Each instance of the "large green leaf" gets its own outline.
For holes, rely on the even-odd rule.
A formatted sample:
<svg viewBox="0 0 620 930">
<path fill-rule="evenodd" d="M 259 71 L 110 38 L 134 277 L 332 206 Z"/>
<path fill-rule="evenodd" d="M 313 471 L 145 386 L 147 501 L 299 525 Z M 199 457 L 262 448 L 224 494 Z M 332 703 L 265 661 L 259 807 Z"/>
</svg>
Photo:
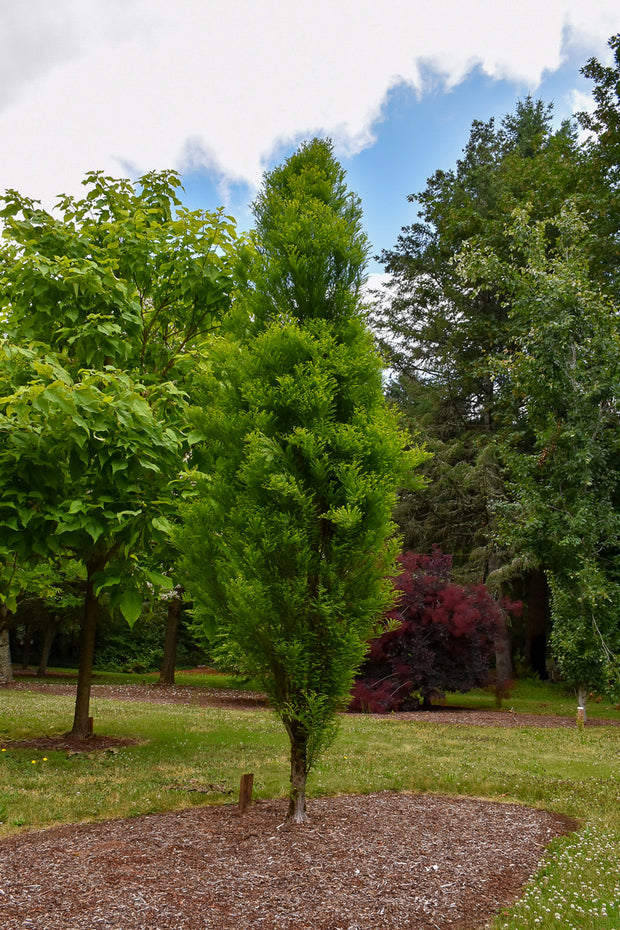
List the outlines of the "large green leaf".
<svg viewBox="0 0 620 930">
<path fill-rule="evenodd" d="M 129 588 L 124 591 L 119 598 L 118 605 L 127 623 L 132 627 L 139 618 L 142 611 L 143 601 L 141 594 L 135 589 Z"/>
<path fill-rule="evenodd" d="M 174 588 L 174 584 L 170 577 L 146 569 L 142 569 L 142 573 L 148 582 L 157 588 L 160 588 L 166 590 L 171 590 Z"/>
</svg>

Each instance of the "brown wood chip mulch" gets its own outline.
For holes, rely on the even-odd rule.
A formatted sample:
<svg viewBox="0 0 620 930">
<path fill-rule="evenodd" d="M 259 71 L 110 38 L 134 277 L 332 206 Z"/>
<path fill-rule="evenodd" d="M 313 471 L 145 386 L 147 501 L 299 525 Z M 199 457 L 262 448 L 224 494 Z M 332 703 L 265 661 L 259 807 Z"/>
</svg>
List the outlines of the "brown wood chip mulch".
<svg viewBox="0 0 620 930">
<path fill-rule="evenodd" d="M 311 821 L 303 827 L 282 826 L 286 807 L 283 801 L 260 802 L 240 816 L 235 806 L 194 808 L 165 814 L 64 827 L 12 837 L 0 843 L 0 926 L 5 930 L 96 930 L 255 930 L 437 930 L 481 927 L 501 907 L 514 899 L 535 870 L 547 843 L 575 826 L 559 816 L 514 805 L 423 795 L 380 793 L 375 795 L 318 799 L 311 803 Z"/>
<path fill-rule="evenodd" d="M 12 836 L 0 842 L 0 927 L 4 930 L 245 930 L 467 930 L 484 927 L 502 907 L 516 899 L 537 868 L 549 840 L 578 827 L 565 817 L 525 807 L 473 799 L 384 792 L 378 794 L 317 799 L 309 802 L 309 824 L 299 827 L 283 825 L 287 804 L 281 800 L 256 803 L 242 816 L 235 805 L 194 807 L 186 810 L 93 824 L 78 824 Z M 257 699 L 242 693 L 197 693 L 192 689 L 94 687 L 98 697 L 256 707 Z M 444 724 L 456 722 L 483 725 L 575 725 L 571 719 L 536 717 L 532 720 L 507 712 L 469 712 L 452 709 L 398 716 Z M 85 742 L 87 750 L 110 748 L 102 736 Z M 65 693 L 71 686 L 40 684 L 41 690 Z M 10 687 L 35 689 L 32 683 L 18 683 Z"/>
</svg>

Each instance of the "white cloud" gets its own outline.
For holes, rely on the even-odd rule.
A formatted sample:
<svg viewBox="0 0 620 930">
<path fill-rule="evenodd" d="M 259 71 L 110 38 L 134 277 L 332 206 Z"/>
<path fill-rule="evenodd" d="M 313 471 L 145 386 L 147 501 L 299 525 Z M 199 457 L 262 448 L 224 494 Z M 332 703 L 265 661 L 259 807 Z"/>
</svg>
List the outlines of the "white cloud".
<svg viewBox="0 0 620 930">
<path fill-rule="evenodd" d="M 364 289 L 364 294 L 369 301 L 375 300 L 377 295 L 381 295 L 386 293 L 386 289 L 391 279 L 391 274 L 383 272 L 373 272 L 368 274 Z"/>
<path fill-rule="evenodd" d="M 229 179 L 257 184 L 269 157 L 284 145 L 317 132 L 331 135 L 341 153 L 352 154 L 369 144 L 389 88 L 402 81 L 423 92 L 429 72 L 450 88 L 476 66 L 494 78 L 509 78 L 534 89 L 544 72 L 558 68 L 568 48 L 602 56 L 608 36 L 617 30 L 617 0 L 455 0 L 331 0 L 183 0 L 24 0 L 20 3 L 4 3 L 0 15 L 2 93 L 0 97 L 0 188 L 13 187 L 47 200 L 62 191 L 75 192 L 86 170 L 101 168 L 113 174 L 171 167 L 203 167 Z"/>
</svg>

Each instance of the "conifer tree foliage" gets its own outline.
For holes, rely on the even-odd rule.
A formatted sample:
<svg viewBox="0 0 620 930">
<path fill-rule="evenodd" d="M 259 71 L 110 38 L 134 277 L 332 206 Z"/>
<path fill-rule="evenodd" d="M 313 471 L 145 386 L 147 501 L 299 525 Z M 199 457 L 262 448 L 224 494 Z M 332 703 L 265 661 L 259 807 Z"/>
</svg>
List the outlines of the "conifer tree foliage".
<svg viewBox="0 0 620 930">
<path fill-rule="evenodd" d="M 620 334 L 617 305 L 600 286 L 590 271 L 597 244 L 582 216 L 570 201 L 553 220 L 533 222 L 528 210 L 516 211 L 505 227 L 518 258 L 505 260 L 484 244 L 472 242 L 459 261 L 462 272 L 478 280 L 486 276 L 505 292 L 514 334 L 513 349 L 494 358 L 492 368 L 506 386 L 499 418 L 497 444 L 507 480 L 507 500 L 498 508 L 500 533 L 516 550 L 533 556 L 547 570 L 552 594 L 552 648 L 564 676 L 584 693 L 591 688 L 617 691 L 620 678 L 620 624 L 617 617 L 620 600 L 620 512 L 618 506 L 620 448 L 618 410 Z"/>
<path fill-rule="evenodd" d="M 606 288 L 612 290 L 617 300 L 620 287 L 620 33 L 616 33 L 608 42 L 611 53 L 609 64 L 604 64 L 593 58 L 588 61 L 582 70 L 583 75 L 593 81 L 592 94 L 595 104 L 593 111 L 578 114 L 579 121 L 589 134 L 584 147 L 587 155 L 586 173 L 589 195 L 588 219 L 590 227 L 597 235 L 593 245 L 592 270 Z"/>
<path fill-rule="evenodd" d="M 248 262 L 248 282 L 236 313 L 236 335 L 214 341 L 195 426 L 206 436 L 198 500 L 184 509 L 184 528 L 178 537 L 191 587 L 204 625 L 223 633 L 243 668 L 258 679 L 287 730 L 291 749 L 290 821 L 305 822 L 305 777 L 334 732 L 334 713 L 345 701 L 368 642 L 391 597 L 390 575 L 398 547 L 391 519 L 397 485 L 425 454 L 404 449 L 405 440 L 383 398 L 380 361 L 363 322 L 361 292 L 366 251 L 359 200 L 347 190 L 342 169 L 333 156 L 330 142 L 315 140 L 302 146 L 289 160 L 266 177 L 255 205 L 255 251 Z"/>
<path fill-rule="evenodd" d="M 394 248 L 381 254 L 391 281 L 386 296 L 374 312 L 374 321 L 384 335 L 383 347 L 399 379 L 393 390 L 396 402 L 405 406 L 434 454 L 427 467 L 431 480 L 425 493 L 401 500 L 398 518 L 409 548 L 427 552 L 434 543 L 455 555 L 455 567 L 467 581 L 484 581 L 506 556 L 494 550 L 493 505 L 503 490 L 492 445 L 504 381 L 493 376 L 488 360 L 512 346 L 513 336 L 505 295 L 490 279 L 464 281 L 454 261 L 466 243 L 472 239 L 489 244 L 499 255 L 508 256 L 511 247 L 505 220 L 515 208 L 529 202 L 532 217 L 555 215 L 566 198 L 577 193 L 583 171 L 575 131 L 569 124 L 553 129 L 551 107 L 528 97 L 499 123 L 475 121 L 461 158 L 453 170 L 434 172 L 423 191 L 408 198 L 418 206 L 418 220 L 403 229 Z"/>
<path fill-rule="evenodd" d="M 404 405 L 433 456 L 425 468 L 429 480 L 426 490 L 417 495 L 401 494 L 395 518 L 410 550 L 428 553 L 434 543 L 454 555 L 455 577 L 464 583 L 485 583 L 499 597 L 532 594 L 524 612 L 523 644 L 526 657 L 544 673 L 545 620 L 548 616 L 548 600 L 540 563 L 523 553 L 518 557 L 498 532 L 496 512 L 507 493 L 496 442 L 499 409 L 508 383 L 494 374 L 491 359 L 511 350 L 515 336 L 506 293 L 491 277 L 462 279 L 456 260 L 467 243 L 476 240 L 518 264 L 525 259 L 512 249 L 505 218 L 527 203 L 533 219 L 555 216 L 568 196 L 585 200 L 589 185 L 585 179 L 584 160 L 574 127 L 568 122 L 554 129 L 552 107 L 529 96 L 499 123 L 474 121 L 463 155 L 453 170 L 438 171 L 429 178 L 425 190 L 408 198 L 418 206 L 418 220 L 403 229 L 394 249 L 382 254 L 391 283 L 374 316 L 384 335 L 384 349 L 399 378 L 392 391 L 399 405 Z M 497 641 L 498 686 L 513 675 L 508 631 Z"/>
<path fill-rule="evenodd" d="M 418 709 L 419 705 L 429 706 L 432 698 L 441 696 L 444 691 L 465 691 L 488 684 L 497 634 L 503 623 L 502 609 L 516 613 L 521 609 L 518 603 L 498 605 L 483 585 L 465 587 L 451 581 L 452 558 L 436 548 L 428 556 L 406 552 L 399 559 L 400 574 L 395 578 L 395 587 L 399 593 L 397 604 L 387 615 L 388 628 L 371 643 L 369 653 L 357 678 L 351 701 L 351 710 L 378 713 Z"/>
</svg>

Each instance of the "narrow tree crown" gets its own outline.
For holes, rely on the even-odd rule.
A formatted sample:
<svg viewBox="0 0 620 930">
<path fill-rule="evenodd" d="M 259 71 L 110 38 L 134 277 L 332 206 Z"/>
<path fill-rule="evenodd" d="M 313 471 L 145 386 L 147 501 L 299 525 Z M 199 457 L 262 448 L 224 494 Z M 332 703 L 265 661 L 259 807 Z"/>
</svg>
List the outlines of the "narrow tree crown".
<svg viewBox="0 0 620 930">
<path fill-rule="evenodd" d="M 334 324 L 358 311 L 360 293 L 369 246 L 362 227 L 362 210 L 359 198 L 346 187 L 344 170 L 335 159 L 329 142 L 317 139 L 305 144 L 281 166 L 267 175 L 254 204 L 256 257 L 253 272 L 256 288 L 254 298 L 256 318 L 264 322 L 270 319 L 286 317 L 302 321 L 321 318 Z"/>
</svg>

